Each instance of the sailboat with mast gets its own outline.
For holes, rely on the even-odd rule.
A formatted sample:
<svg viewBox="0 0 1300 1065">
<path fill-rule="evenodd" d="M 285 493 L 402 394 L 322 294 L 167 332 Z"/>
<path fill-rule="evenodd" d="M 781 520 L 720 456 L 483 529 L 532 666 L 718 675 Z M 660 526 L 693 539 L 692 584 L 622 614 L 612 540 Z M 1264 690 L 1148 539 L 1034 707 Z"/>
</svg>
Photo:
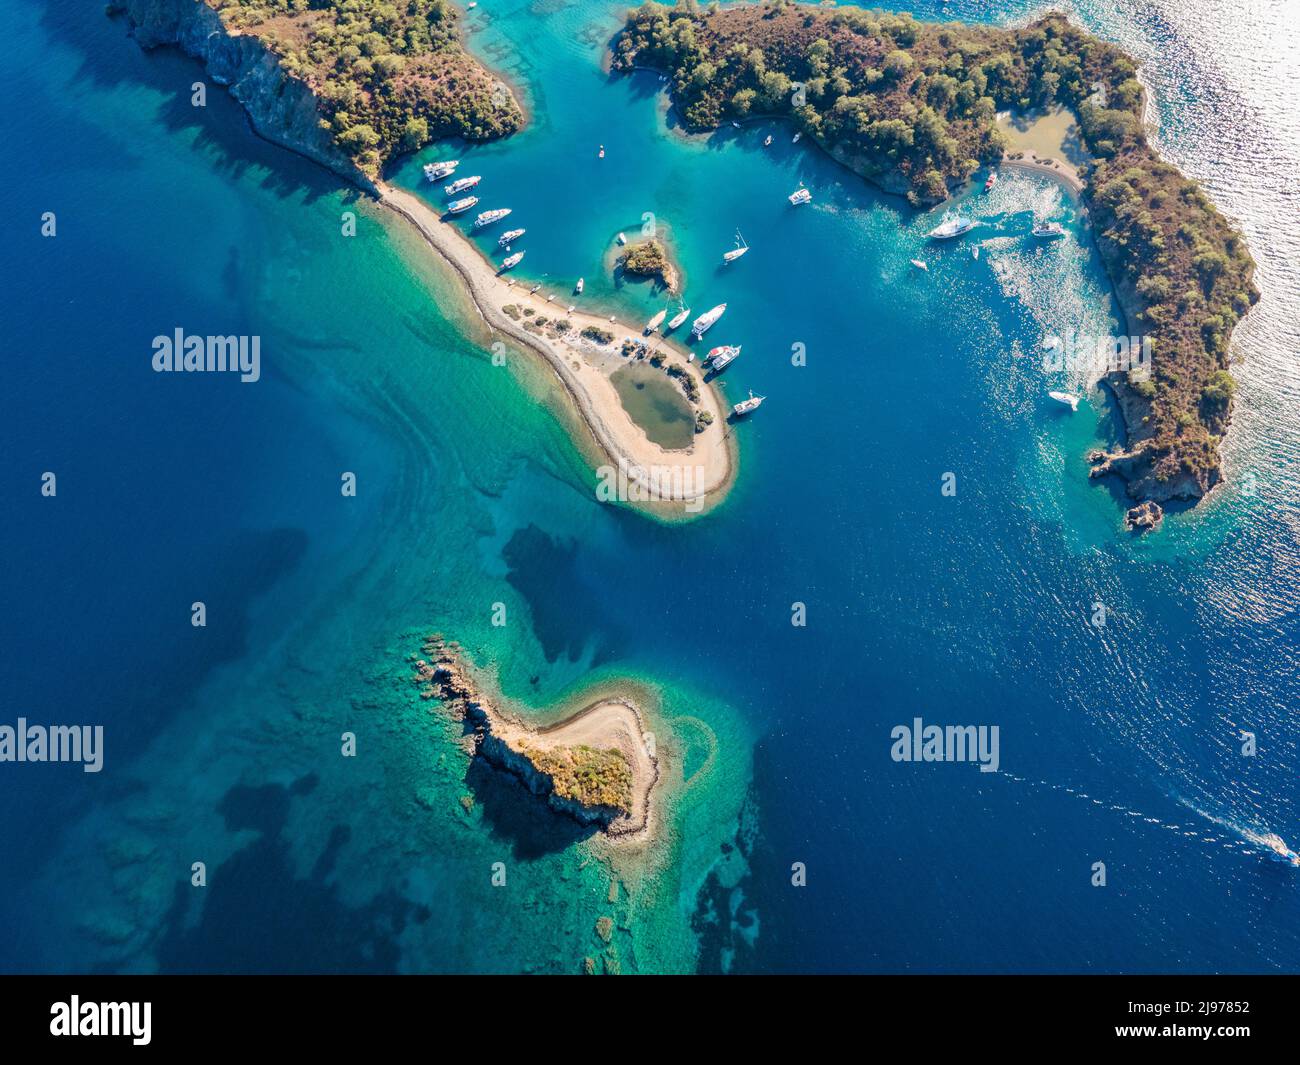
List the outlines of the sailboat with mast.
<svg viewBox="0 0 1300 1065">
<path fill-rule="evenodd" d="M 724 264 L 730 264 L 745 254 L 750 249 L 739 230 L 736 230 L 736 247 L 732 250 L 725 252 L 723 256 L 723 260 Z"/>
</svg>

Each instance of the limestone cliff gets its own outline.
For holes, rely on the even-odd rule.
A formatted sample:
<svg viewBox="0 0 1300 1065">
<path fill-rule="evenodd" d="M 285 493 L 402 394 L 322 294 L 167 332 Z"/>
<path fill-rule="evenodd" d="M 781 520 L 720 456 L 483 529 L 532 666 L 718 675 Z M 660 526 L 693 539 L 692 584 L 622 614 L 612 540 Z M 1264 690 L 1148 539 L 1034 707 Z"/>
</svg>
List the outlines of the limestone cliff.
<svg viewBox="0 0 1300 1065">
<path fill-rule="evenodd" d="M 111 10 L 123 13 L 131 24 L 133 36 L 144 49 L 173 44 L 205 64 L 212 81 L 225 86 L 244 107 L 255 130 L 265 138 L 317 162 L 368 191 L 376 191 L 373 183 L 335 143 L 328 129 L 323 128 L 316 98 L 306 83 L 285 73 L 277 56 L 259 37 L 237 33 L 225 25 L 218 13 L 201 0 L 118 0 Z"/>
</svg>

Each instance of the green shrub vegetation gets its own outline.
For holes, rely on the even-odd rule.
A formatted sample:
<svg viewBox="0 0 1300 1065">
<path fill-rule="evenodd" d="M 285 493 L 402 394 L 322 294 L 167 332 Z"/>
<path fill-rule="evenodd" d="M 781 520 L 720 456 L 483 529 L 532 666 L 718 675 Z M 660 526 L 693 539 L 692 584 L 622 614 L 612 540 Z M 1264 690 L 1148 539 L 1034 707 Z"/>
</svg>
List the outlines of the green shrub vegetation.
<svg viewBox="0 0 1300 1065">
<path fill-rule="evenodd" d="M 1123 51 L 1050 13 L 1021 28 L 920 22 L 909 16 L 852 8 L 811 8 L 780 1 L 703 9 L 687 0 L 672 8 L 651 2 L 631 12 L 615 44 L 614 67 L 625 71 L 644 65 L 667 72 L 677 108 L 689 129 L 704 130 L 741 115 L 785 116 L 842 162 L 918 206 L 940 202 L 981 165 L 1001 159 L 1006 146 L 995 121 L 998 111 L 1063 105 L 1073 110 L 1093 162 L 1084 168 L 1086 201 L 1103 259 L 1129 314 L 1132 331 L 1153 337 L 1153 378 L 1130 386 L 1151 407 L 1129 444 L 1142 452 L 1154 481 L 1211 488 L 1220 475 L 1217 442 L 1230 417 L 1233 392 L 1228 372 L 1228 341 L 1235 324 L 1257 300 L 1252 259 L 1241 235 L 1195 184 L 1158 156 L 1147 140 L 1142 120 L 1144 96 L 1134 63 Z M 1117 374 L 1112 383 L 1123 389 L 1128 378 Z"/>
<path fill-rule="evenodd" d="M 306 82 L 317 97 L 322 124 L 363 173 L 375 178 L 391 157 L 451 135 L 479 141 L 507 135 L 522 126 L 522 112 L 510 91 L 463 49 L 457 33 L 458 10 L 449 0 L 203 0 L 215 9 L 233 32 L 256 35 L 276 53 L 285 72 Z"/>
<path fill-rule="evenodd" d="M 556 795 L 589 806 L 606 806 L 629 812 L 632 806 L 632 771 L 623 752 L 613 749 L 597 749 L 584 745 L 558 747 L 540 750 L 524 745 L 521 751 L 539 771 L 551 777 Z"/>
</svg>

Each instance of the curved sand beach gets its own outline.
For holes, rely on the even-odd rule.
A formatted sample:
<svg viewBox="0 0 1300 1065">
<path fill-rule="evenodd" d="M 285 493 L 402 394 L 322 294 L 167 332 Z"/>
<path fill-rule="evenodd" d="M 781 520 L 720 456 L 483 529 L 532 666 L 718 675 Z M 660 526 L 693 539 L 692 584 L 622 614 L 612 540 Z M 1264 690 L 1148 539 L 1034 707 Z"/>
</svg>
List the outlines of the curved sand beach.
<svg viewBox="0 0 1300 1065">
<path fill-rule="evenodd" d="M 625 808 L 585 807 L 574 799 L 558 804 L 583 820 L 600 823 L 607 838 L 629 842 L 651 842 L 657 829 L 652 796 L 660 777 L 659 766 L 642 713 L 631 699 L 621 694 L 609 694 L 549 725 L 531 726 L 500 697 L 489 693 L 490 682 L 477 675 L 456 644 L 435 634 L 426 639 L 421 650 L 429 658 L 416 661 L 414 680 L 425 698 L 437 698 L 456 718 L 467 721 L 475 730 L 474 751 L 499 768 L 522 777 L 530 786 L 538 783 L 537 759 L 550 752 L 587 748 L 619 752 L 631 773 L 630 800 Z M 549 791 L 549 784 L 532 788 L 541 794 Z"/>
<path fill-rule="evenodd" d="M 619 353 L 625 336 L 641 337 L 641 328 L 580 310 L 568 311 L 568 307 L 582 297 L 543 288 L 530 295 L 528 286 L 498 274 L 496 267 L 453 224 L 443 219 L 431 205 L 412 193 L 380 182 L 378 200 L 416 228 L 428 244 L 458 272 L 481 316 L 494 331 L 545 359 L 568 391 L 606 464 L 620 472 L 629 502 L 684 504 L 685 511 L 697 512 L 721 499 L 734 479 L 735 457 L 726 422 L 730 409 L 696 364 L 688 361 L 688 350 L 659 336 L 646 341 L 668 355 L 668 365 L 677 365 L 695 379 L 700 401 L 693 408 L 711 413 L 713 420 L 685 449 L 669 450 L 651 441 L 626 412 L 609 375 L 632 361 Z M 573 329 L 563 337 L 555 338 L 532 333 L 501 310 L 511 304 L 550 318 L 569 320 Z M 589 325 L 614 334 L 614 343 L 603 346 L 578 334 Z M 597 471 L 609 478 L 609 470 Z"/>
</svg>

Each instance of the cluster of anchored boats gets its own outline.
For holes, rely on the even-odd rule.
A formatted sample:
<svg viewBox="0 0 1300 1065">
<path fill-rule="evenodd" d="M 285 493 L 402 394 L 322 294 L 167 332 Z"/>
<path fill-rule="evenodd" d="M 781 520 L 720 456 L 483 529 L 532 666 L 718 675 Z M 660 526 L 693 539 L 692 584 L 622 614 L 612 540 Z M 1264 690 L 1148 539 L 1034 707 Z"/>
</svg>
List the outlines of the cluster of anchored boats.
<svg viewBox="0 0 1300 1065">
<path fill-rule="evenodd" d="M 701 362 L 709 376 L 713 377 L 720 373 L 741 354 L 741 345 L 722 345 L 710 349 Z M 683 302 L 674 316 L 664 324 L 669 311 L 666 307 L 651 318 L 644 328 L 644 334 L 649 335 L 659 331 L 665 336 L 683 324 L 692 312 Z M 720 320 L 727 309 L 727 303 L 720 303 L 696 318 L 691 327 L 690 336 L 693 341 L 699 341 L 709 329 Z M 748 398 L 734 405 L 732 409 L 733 416 L 742 417 L 757 409 L 766 398 L 751 391 Z M 738 230 L 735 247 L 723 254 L 723 264 L 730 264 L 742 257 L 750 248 Z M 695 356 L 693 352 L 688 359 L 693 362 Z"/>
<path fill-rule="evenodd" d="M 460 160 L 446 160 L 425 165 L 424 173 L 431 183 L 453 175 L 460 164 Z M 475 188 L 482 180 L 481 176 L 475 175 L 456 179 L 444 187 L 444 192 L 450 199 Z M 472 224 L 475 230 L 483 229 L 503 219 L 512 213 L 511 208 L 498 208 L 479 213 Z M 455 215 L 467 212 L 479 203 L 478 196 L 469 196 L 452 199 L 447 208 L 448 215 Z M 499 239 L 498 246 L 509 252 L 512 243 L 522 237 L 527 231 L 522 228 L 509 230 Z M 510 254 L 503 260 L 499 272 L 504 272 L 518 265 L 524 259 L 524 251 Z"/>
<path fill-rule="evenodd" d="M 947 218 L 925 235 L 929 240 L 946 241 L 958 238 L 972 231 L 979 224 L 973 219 L 960 215 Z M 1064 236 L 1066 231 L 1059 222 L 1036 219 L 1030 231 L 1033 237 L 1040 240 L 1053 240 Z M 1070 407 L 1071 411 L 1076 411 L 1081 397 L 1071 393 L 1052 390 L 1047 395 L 1054 401 Z M 986 194 L 996 186 L 998 179 L 996 171 L 991 170 L 983 187 Z M 912 265 L 921 270 L 928 271 L 928 264 L 922 259 L 911 259 Z M 978 258 L 978 246 L 973 251 Z"/>
<path fill-rule="evenodd" d="M 477 175 L 459 178 L 444 186 L 444 193 L 450 200 L 446 210 L 448 215 L 463 214 L 479 204 L 478 196 L 459 196 L 477 187 L 482 179 Z M 667 307 L 654 316 L 644 329 L 646 336 L 659 330 L 664 336 L 682 325 L 690 315 L 690 308 L 683 304 L 675 315 L 664 325 L 668 312 Z M 712 349 L 702 362 L 711 376 L 719 373 L 740 355 L 741 346 L 720 346 Z M 691 338 L 698 341 L 722 316 L 728 306 L 723 302 L 696 319 L 691 328 Z M 445 160 L 424 165 L 424 174 L 431 183 L 452 176 L 460 164 L 460 160 Z M 480 212 L 473 223 L 473 229 L 478 230 L 494 224 L 512 213 L 508 207 Z M 766 397 L 756 395 L 751 391 L 748 398 L 733 406 L 733 416 L 743 417 L 759 407 Z M 498 240 L 498 246 L 509 253 L 512 244 L 526 234 L 524 227 L 506 231 Z M 738 232 L 736 246 L 722 255 L 724 263 L 733 263 L 750 249 Z M 524 259 L 524 251 L 510 253 L 502 262 L 498 272 L 503 273 L 518 265 Z M 579 277 L 574 291 L 581 295 L 585 282 Z M 619 244 L 626 243 L 625 235 L 619 233 Z"/>
</svg>

